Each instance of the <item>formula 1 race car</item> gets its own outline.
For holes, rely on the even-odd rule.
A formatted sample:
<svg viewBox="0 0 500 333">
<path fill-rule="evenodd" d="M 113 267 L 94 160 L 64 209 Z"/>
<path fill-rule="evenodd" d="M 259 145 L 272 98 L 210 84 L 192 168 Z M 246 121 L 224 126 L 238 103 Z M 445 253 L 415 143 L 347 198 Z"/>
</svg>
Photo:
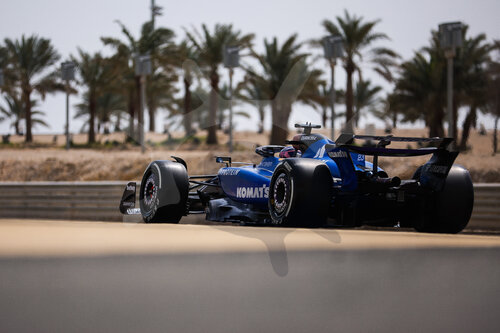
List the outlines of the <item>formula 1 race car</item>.
<svg viewBox="0 0 500 333">
<path fill-rule="evenodd" d="M 233 162 L 230 157 L 217 156 L 215 162 L 225 164 L 216 174 L 188 176 L 186 163 L 180 157 L 173 157 L 174 161 L 164 160 L 151 162 L 146 169 L 140 184 L 139 199 L 140 208 L 135 208 L 136 194 L 136 182 L 127 183 L 120 205 L 120 211 L 124 214 L 140 214 L 146 223 L 178 223 L 181 218 L 189 214 L 205 214 L 208 221 L 233 222 L 244 224 L 314 227 L 321 226 L 356 227 L 363 225 L 411 227 L 423 232 L 457 233 L 464 229 L 470 219 L 474 198 L 471 177 L 465 168 L 453 164 L 458 154 L 448 148 L 453 140 L 449 138 L 416 138 L 343 134 L 334 142 L 322 135 L 311 131 L 320 125 L 296 124 L 296 128 L 303 128 L 303 133 L 286 142 L 289 146 L 270 145 L 257 147 L 255 152 L 263 157 L 259 164 Z M 402 180 L 396 176 L 391 177 L 377 165 L 379 157 L 405 157 L 427 155 L 432 155 L 428 162 L 416 169 L 412 179 Z M 393 141 L 420 143 L 429 147 L 416 149 L 410 148 L 402 149 L 386 148 Z M 370 145 L 357 145 L 354 140 L 374 143 Z M 366 155 L 373 156 L 373 162 L 365 161 Z"/>
</svg>

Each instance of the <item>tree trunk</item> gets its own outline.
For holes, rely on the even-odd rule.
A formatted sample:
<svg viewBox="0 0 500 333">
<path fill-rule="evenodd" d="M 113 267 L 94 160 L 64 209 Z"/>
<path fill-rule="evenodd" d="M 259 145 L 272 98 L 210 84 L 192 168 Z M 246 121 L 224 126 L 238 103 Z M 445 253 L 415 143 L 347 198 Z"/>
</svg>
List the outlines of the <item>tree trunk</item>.
<svg viewBox="0 0 500 333">
<path fill-rule="evenodd" d="M 222 126 L 224 121 L 224 113 L 225 109 L 223 108 L 218 108 L 218 112 L 217 116 L 218 116 L 217 124 L 217 128 L 218 130 L 222 130 Z"/>
<path fill-rule="evenodd" d="M 458 129 L 458 125 L 457 127 L 458 119 L 458 111 L 457 102 L 458 104 L 457 98 L 454 98 L 452 111 L 454 115 L 454 121 L 453 128 L 455 135 L 455 140 L 457 145 L 458 143 L 458 136 L 459 138 Z"/>
<path fill-rule="evenodd" d="M 323 107 L 322 112 L 322 124 L 323 128 L 326 128 L 327 124 L 327 117 L 328 109 L 327 107 Z"/>
<path fill-rule="evenodd" d="M 211 90 L 209 100 L 209 113 L 207 131 L 208 129 L 207 144 L 218 144 L 217 135 L 217 127 L 216 120 L 218 105 L 218 92 L 219 92 L 218 88 L 219 78 L 218 74 L 214 71 L 211 76 Z"/>
<path fill-rule="evenodd" d="M 444 135 L 443 121 L 444 119 L 444 108 L 440 105 L 438 105 L 438 106 L 434 108 L 434 112 L 432 112 L 429 118 L 429 124 L 428 122 L 429 130 L 429 136 L 432 137 L 443 137 Z"/>
<path fill-rule="evenodd" d="M 16 135 L 20 135 L 21 134 L 20 131 L 19 123 L 19 119 L 14 122 L 14 127 Z"/>
<path fill-rule="evenodd" d="M 432 137 L 443 137 L 444 135 L 444 130 L 441 124 L 437 126 L 434 124 L 429 127 L 429 136 Z"/>
<path fill-rule="evenodd" d="M 129 139 L 131 139 L 135 140 L 134 123 L 135 113 L 135 110 L 134 89 L 129 89 L 128 102 L 129 125 L 128 133 Z"/>
<path fill-rule="evenodd" d="M 90 113 L 89 122 L 88 143 L 91 144 L 95 143 L 95 124 L 96 104 L 96 99 L 95 92 L 90 92 L 89 101 L 89 109 Z"/>
<path fill-rule="evenodd" d="M 395 111 L 393 111 L 392 118 L 392 128 L 395 129 L 397 125 L 397 112 Z"/>
<path fill-rule="evenodd" d="M 24 90 L 23 88 L 24 104 L 25 111 L 26 129 L 26 133 L 25 142 L 31 143 L 33 141 L 32 134 L 32 128 L 31 107 L 31 101 L 30 97 L 31 93 L 31 89 L 27 88 L 25 88 Z"/>
<path fill-rule="evenodd" d="M 353 133 L 353 128 L 352 124 L 354 120 L 353 117 L 353 86 L 352 77 L 354 70 L 354 65 L 352 62 L 348 62 L 346 69 L 347 80 L 346 87 L 346 122 L 342 133 Z"/>
<path fill-rule="evenodd" d="M 471 127 L 475 121 L 477 115 L 476 110 L 476 106 L 472 105 L 464 121 L 461 139 L 459 147 L 459 150 L 464 151 L 467 149 L 467 143 L 469 136 Z"/>
<path fill-rule="evenodd" d="M 134 138 L 139 138 L 139 130 L 140 126 L 145 126 L 139 122 L 140 120 L 140 115 L 142 109 L 141 87 L 141 82 L 140 84 L 141 79 L 140 76 L 135 76 L 135 80 L 136 100 L 136 108 L 137 112 L 135 112 L 137 121 L 137 128 L 134 129 Z"/>
<path fill-rule="evenodd" d="M 120 125 L 121 127 L 121 112 L 116 115 L 116 119 L 114 128 L 114 132 L 120 132 L 121 130 Z"/>
<path fill-rule="evenodd" d="M 192 124 L 191 103 L 191 95 L 190 86 L 191 84 L 189 79 L 185 77 L 183 81 L 184 81 L 184 117 L 183 121 L 184 125 L 185 133 L 186 136 L 190 136 L 192 133 Z"/>
<path fill-rule="evenodd" d="M 493 137 L 493 155 L 495 155 L 497 151 L 497 136 L 498 122 L 500 117 L 498 114 L 495 118 L 494 126 Z"/>
<path fill-rule="evenodd" d="M 149 125 L 149 131 L 151 132 L 155 132 L 156 124 L 155 117 L 156 111 L 156 107 L 151 100 L 148 104 Z"/>
<path fill-rule="evenodd" d="M 359 126 L 360 115 L 360 111 L 356 106 L 354 109 L 355 128 L 358 128 Z"/>
</svg>

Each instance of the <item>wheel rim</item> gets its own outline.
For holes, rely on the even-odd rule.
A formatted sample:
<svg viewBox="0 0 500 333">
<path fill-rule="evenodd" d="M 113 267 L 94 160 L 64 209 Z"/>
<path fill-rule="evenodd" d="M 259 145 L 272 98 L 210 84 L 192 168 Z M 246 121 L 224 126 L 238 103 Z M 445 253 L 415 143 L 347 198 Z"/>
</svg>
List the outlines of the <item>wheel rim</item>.
<svg viewBox="0 0 500 333">
<path fill-rule="evenodd" d="M 153 207 L 155 202 L 157 198 L 157 195 L 158 183 L 156 175 L 152 172 L 148 177 L 145 184 L 143 191 L 143 199 L 144 205 L 147 210 L 149 210 Z"/>
<path fill-rule="evenodd" d="M 284 214 L 288 206 L 288 199 L 290 190 L 288 181 L 286 174 L 282 173 L 277 177 L 273 187 L 273 206 L 276 212 L 279 216 Z"/>
</svg>

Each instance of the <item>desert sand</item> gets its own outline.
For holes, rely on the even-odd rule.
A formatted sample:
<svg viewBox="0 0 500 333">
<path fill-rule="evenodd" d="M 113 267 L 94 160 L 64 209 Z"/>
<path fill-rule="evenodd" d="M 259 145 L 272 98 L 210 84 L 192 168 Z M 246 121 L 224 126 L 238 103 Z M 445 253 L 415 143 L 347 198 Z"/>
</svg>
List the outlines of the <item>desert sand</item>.
<svg viewBox="0 0 500 333">
<path fill-rule="evenodd" d="M 22 146 L 23 137 L 11 136 L 12 145 L 2 145 L 0 149 L 0 181 L 80 181 L 103 180 L 139 180 L 149 162 L 160 159 L 169 159 L 172 154 L 186 160 L 190 174 L 204 174 L 216 172 L 221 165 L 215 163 L 214 157 L 218 155 L 229 155 L 226 145 L 227 135 L 219 134 L 219 146 L 214 147 L 183 142 L 161 145 L 167 138 L 165 134 L 148 133 L 145 140 L 149 142 L 146 152 L 142 154 L 139 147 L 118 145 L 119 146 L 94 149 L 82 148 L 74 148 L 67 151 L 63 148 L 65 138 L 61 135 L 56 136 L 54 141 L 54 135 L 34 135 L 35 144 L 30 146 Z M 471 149 L 460 154 L 456 162 L 469 169 L 474 182 L 500 182 L 500 154 L 492 156 L 492 133 L 483 136 L 472 130 L 469 142 Z M 239 132 L 235 134 L 236 150 L 232 155 L 233 161 L 245 161 L 257 163 L 261 158 L 253 152 L 256 146 L 268 143 L 268 133 L 258 134 L 251 132 Z M 426 162 L 429 156 L 404 158 L 381 158 L 379 164 L 392 176 L 399 176 L 404 179 L 411 177 L 416 168 Z M 427 133 L 425 129 L 410 129 L 400 130 L 396 129 L 392 133 L 397 136 L 406 136 L 425 137 Z M 124 133 L 115 133 L 108 135 L 99 135 L 98 139 L 101 143 L 114 141 L 123 142 L 125 138 Z M 83 144 L 86 140 L 86 135 L 78 134 L 73 137 L 75 144 Z M 404 148 L 407 144 L 399 143 L 391 146 Z M 182 135 L 173 133 L 173 138 L 178 138 Z M 320 130 L 323 134 L 328 135 L 328 130 Z M 377 130 L 377 134 L 383 135 L 383 130 Z M 295 132 L 290 131 L 290 138 Z"/>
</svg>

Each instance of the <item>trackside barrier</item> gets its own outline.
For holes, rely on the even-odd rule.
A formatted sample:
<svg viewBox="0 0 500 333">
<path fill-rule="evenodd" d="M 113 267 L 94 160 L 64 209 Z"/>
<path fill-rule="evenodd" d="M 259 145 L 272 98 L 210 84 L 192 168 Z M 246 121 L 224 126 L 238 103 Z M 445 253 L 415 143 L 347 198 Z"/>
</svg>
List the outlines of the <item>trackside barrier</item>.
<svg viewBox="0 0 500 333">
<path fill-rule="evenodd" d="M 111 221 L 122 221 L 122 217 L 118 209 L 119 202 L 126 182 L 117 181 L 113 182 L 1 182 L 0 184 L 0 217 L 7 218 L 32 218 L 55 219 Z"/>
<path fill-rule="evenodd" d="M 118 210 L 119 202 L 126 182 L 118 181 L 106 182 L 0 182 L 0 218 L 33 218 L 106 221 L 124 221 Z M 475 198 L 475 203 L 471 220 L 467 229 L 480 230 L 500 230 L 500 183 L 493 184 L 474 184 Z"/>
<path fill-rule="evenodd" d="M 474 184 L 474 206 L 471 219 L 466 229 L 477 230 L 500 230 L 500 183 L 493 183 L 489 184 L 485 183 Z"/>
</svg>

